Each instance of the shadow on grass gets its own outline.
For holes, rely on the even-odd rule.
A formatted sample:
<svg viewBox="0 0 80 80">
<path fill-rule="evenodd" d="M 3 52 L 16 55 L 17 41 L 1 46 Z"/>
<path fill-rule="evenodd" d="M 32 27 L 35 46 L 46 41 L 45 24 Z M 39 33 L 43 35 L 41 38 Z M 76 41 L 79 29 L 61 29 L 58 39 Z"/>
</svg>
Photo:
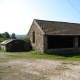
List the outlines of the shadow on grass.
<svg viewBox="0 0 80 80">
<path fill-rule="evenodd" d="M 75 57 L 80 57 L 80 53 L 48 53 L 46 54 L 51 55 L 62 56 L 68 58 L 68 57 L 72 57 L 77 56 Z"/>
</svg>

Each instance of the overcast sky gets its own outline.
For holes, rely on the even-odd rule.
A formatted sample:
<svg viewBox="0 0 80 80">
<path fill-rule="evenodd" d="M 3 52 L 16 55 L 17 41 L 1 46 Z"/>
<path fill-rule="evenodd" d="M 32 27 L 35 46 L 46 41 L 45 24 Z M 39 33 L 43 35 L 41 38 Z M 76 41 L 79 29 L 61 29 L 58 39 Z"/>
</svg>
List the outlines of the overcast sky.
<svg viewBox="0 0 80 80">
<path fill-rule="evenodd" d="M 69 22 L 76 23 L 80 23 L 80 0 L 0 0 L 0 33 L 2 33 L 6 31 L 10 33 L 11 35 L 11 33 L 20 34 L 27 34 L 32 23 L 33 19 L 40 19 L 44 20 L 59 21 Z M 70 1 L 72 4 L 72 5 L 68 2 Z"/>
</svg>

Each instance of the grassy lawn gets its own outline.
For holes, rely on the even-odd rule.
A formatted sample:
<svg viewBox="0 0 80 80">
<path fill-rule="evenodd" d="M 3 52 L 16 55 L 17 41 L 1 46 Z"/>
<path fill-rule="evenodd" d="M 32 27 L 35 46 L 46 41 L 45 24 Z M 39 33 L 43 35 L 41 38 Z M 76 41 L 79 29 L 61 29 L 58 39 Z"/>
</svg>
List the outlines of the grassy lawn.
<svg viewBox="0 0 80 80">
<path fill-rule="evenodd" d="M 35 51 L 32 51 L 28 52 L 17 52 L 13 53 L 16 55 L 9 55 L 9 58 L 7 59 L 45 59 L 58 60 L 72 60 L 75 61 L 73 60 L 77 61 L 75 60 L 79 61 L 80 59 L 80 54 L 79 53 L 75 53 L 74 54 L 72 53 L 57 54 L 45 54 L 41 52 Z"/>
</svg>

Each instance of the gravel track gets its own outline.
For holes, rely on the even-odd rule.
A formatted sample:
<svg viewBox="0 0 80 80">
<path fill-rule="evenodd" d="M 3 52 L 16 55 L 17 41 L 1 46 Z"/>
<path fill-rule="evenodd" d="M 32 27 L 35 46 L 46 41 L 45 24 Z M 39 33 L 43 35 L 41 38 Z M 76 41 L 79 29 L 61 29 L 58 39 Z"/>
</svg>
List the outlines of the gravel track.
<svg viewBox="0 0 80 80">
<path fill-rule="evenodd" d="M 4 62 L 0 62 L 0 80 L 80 80 L 80 62 L 65 61 L 51 60 L 47 60 L 39 59 L 35 60 L 27 59 L 20 59 L 18 60 L 11 60 Z M 3 52 L 5 53 L 0 53 L 0 58 L 4 58 L 10 54 L 11 53 L 7 53 Z"/>
</svg>

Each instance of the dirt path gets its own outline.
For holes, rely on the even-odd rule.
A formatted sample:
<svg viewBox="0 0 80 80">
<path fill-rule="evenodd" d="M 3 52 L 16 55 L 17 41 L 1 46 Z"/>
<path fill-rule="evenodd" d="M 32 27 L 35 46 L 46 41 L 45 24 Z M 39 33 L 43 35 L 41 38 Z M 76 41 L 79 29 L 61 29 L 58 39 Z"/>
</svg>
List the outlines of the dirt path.
<svg viewBox="0 0 80 80">
<path fill-rule="evenodd" d="M 0 58 L 6 58 L 10 55 L 14 55 L 14 53 L 2 52 L 0 52 Z"/>
<path fill-rule="evenodd" d="M 9 61 L 5 63 L 0 63 L 0 80 L 80 80 L 80 63 L 78 62 L 67 62 L 59 61 L 43 60 L 12 60 L 14 61 Z"/>
<path fill-rule="evenodd" d="M 40 59 L 36 60 L 27 59 L 23 60 L 19 59 L 20 60 L 10 60 L 5 62 L 4 60 L 4 62 L 0 62 L 0 80 L 80 80 L 80 62 L 74 62 L 66 61 L 50 60 L 44 60 Z M 9 55 L 9 52 L 8 54 L 4 53 L 0 53 L 0 58 L 4 57 Z"/>
</svg>

